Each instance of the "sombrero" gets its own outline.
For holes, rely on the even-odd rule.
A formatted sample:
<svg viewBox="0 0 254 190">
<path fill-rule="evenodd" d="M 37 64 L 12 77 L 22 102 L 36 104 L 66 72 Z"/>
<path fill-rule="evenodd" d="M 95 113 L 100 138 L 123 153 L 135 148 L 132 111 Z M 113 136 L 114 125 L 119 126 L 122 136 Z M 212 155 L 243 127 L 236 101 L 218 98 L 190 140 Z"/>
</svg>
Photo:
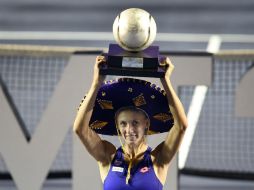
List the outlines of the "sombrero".
<svg viewBox="0 0 254 190">
<path fill-rule="evenodd" d="M 148 115 L 150 119 L 150 125 L 149 129 L 148 134 L 153 134 L 166 132 L 170 130 L 174 123 L 173 115 L 170 110 L 168 102 L 165 91 L 160 88 L 154 84 L 151 84 L 150 82 L 143 80 L 131 78 L 119 78 L 119 79 L 107 81 L 102 85 L 98 92 L 92 115 L 90 121 L 89 125 L 93 130 L 99 134 L 110 135 L 118 135 L 117 130 L 115 124 L 115 114 L 117 110 L 123 107 L 134 106 L 139 108 L 145 111 Z"/>
</svg>

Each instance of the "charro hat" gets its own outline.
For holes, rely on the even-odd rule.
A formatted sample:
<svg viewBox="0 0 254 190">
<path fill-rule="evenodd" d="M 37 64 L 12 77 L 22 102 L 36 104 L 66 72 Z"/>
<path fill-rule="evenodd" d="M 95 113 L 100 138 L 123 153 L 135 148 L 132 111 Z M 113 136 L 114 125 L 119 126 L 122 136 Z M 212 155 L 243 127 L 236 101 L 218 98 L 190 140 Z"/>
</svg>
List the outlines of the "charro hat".
<svg viewBox="0 0 254 190">
<path fill-rule="evenodd" d="M 117 130 L 115 124 L 115 114 L 118 109 L 125 107 L 134 106 L 145 111 L 150 119 L 150 125 L 149 129 L 148 134 L 153 134 L 166 132 L 170 130 L 174 123 L 173 115 L 170 110 L 168 102 L 165 91 L 160 88 L 154 84 L 151 84 L 150 82 L 143 80 L 131 78 L 119 78 L 119 79 L 107 81 L 102 85 L 98 92 L 95 103 L 92 115 L 89 124 L 90 127 L 99 134 L 110 135 L 118 135 Z"/>
</svg>

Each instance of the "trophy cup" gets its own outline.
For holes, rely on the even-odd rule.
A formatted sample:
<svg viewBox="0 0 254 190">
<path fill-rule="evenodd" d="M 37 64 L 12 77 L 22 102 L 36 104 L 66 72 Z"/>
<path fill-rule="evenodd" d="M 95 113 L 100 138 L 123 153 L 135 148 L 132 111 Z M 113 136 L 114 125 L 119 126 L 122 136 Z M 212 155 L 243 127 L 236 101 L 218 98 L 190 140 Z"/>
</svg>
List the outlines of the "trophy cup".
<svg viewBox="0 0 254 190">
<path fill-rule="evenodd" d="M 156 35 L 156 24 L 152 16 L 147 12 L 141 9 L 135 8 L 131 8 L 125 10 L 118 15 L 115 20 L 113 26 L 113 31 L 114 37 L 118 44 L 110 44 L 108 53 L 102 54 L 106 57 L 107 63 L 100 68 L 100 74 L 105 75 L 135 76 L 146 77 L 153 77 L 160 78 L 164 77 L 165 73 L 165 67 L 159 63 L 162 58 L 159 54 L 159 46 L 150 46 L 154 40 Z"/>
</svg>

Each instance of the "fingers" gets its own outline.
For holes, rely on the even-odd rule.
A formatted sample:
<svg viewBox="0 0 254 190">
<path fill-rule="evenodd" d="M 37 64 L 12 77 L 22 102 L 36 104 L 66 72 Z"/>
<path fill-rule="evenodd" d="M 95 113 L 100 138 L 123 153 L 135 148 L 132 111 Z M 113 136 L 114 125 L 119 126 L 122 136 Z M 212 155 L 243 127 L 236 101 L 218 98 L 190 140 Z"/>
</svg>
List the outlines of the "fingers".
<svg viewBox="0 0 254 190">
<path fill-rule="evenodd" d="M 105 80 L 106 76 L 107 75 L 101 75 L 100 72 L 100 68 L 104 66 L 102 65 L 106 63 L 106 59 L 105 56 L 97 56 L 96 58 L 96 62 L 94 66 L 94 75 L 93 79 L 96 84 L 99 82 L 100 83 L 101 83 Z"/>
<path fill-rule="evenodd" d="M 163 57 L 160 62 L 160 65 L 163 66 L 169 66 L 173 65 L 170 60 L 169 57 Z"/>
<path fill-rule="evenodd" d="M 106 62 L 106 60 L 105 56 L 97 56 L 96 59 L 97 62 Z"/>
<path fill-rule="evenodd" d="M 168 63 L 168 65 L 172 64 L 169 58 L 170 57 L 166 57 L 165 61 L 167 65 Z"/>
</svg>

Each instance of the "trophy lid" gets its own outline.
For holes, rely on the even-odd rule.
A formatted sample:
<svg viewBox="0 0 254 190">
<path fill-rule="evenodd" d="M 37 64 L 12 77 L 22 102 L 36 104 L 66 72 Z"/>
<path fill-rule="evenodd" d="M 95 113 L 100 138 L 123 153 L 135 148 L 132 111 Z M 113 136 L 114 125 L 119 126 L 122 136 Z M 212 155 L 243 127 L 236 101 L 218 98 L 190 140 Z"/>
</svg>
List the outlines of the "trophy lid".
<svg viewBox="0 0 254 190">
<path fill-rule="evenodd" d="M 141 51 L 135 52 L 127 51 L 122 48 L 122 47 L 117 44 L 110 44 L 109 47 L 108 55 L 111 56 L 131 57 L 135 57 L 152 58 L 158 58 L 159 54 L 159 46 L 150 46 L 147 48 Z"/>
</svg>

